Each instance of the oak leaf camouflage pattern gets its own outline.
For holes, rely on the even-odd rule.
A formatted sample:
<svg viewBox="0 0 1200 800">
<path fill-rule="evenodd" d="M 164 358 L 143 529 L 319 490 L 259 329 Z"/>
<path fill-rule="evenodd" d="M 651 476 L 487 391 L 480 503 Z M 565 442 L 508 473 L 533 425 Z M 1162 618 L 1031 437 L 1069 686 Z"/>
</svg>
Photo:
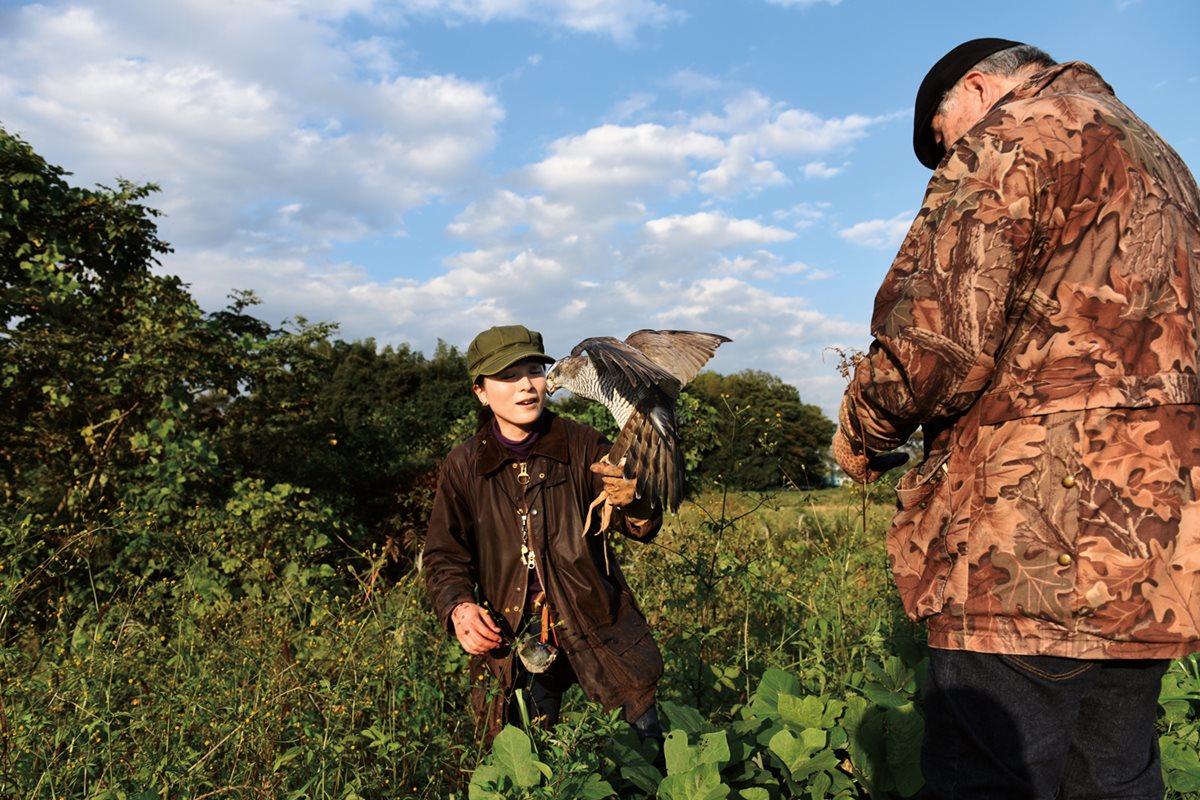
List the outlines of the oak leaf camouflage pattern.
<svg viewBox="0 0 1200 800">
<path fill-rule="evenodd" d="M 853 442 L 872 451 L 892 450 L 922 426 L 927 458 L 902 477 L 888 544 L 893 573 L 908 614 L 927 621 L 931 646 L 987 652 L 1090 658 L 1175 658 L 1200 649 L 1200 391 L 1197 332 L 1200 327 L 1200 193 L 1179 156 L 1123 104 L 1090 65 L 1075 62 L 1044 69 L 1008 94 L 950 150 L 930 181 L 923 204 L 877 296 L 872 322 L 873 345 L 857 367 L 844 399 L 843 415 Z"/>
</svg>

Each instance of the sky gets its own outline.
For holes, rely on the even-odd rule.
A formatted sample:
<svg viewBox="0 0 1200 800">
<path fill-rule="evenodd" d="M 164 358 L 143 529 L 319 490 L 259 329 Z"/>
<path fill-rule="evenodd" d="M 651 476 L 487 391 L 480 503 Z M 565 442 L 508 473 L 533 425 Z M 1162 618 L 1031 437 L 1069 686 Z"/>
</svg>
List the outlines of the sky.
<svg viewBox="0 0 1200 800">
<path fill-rule="evenodd" d="M 1196 171 L 1200 164 L 1200 3 L 1193 0 L 1008 0 L 1004 4 L 873 0 L 87 0 L 34 3 L 0 0 L 0 123 L 83 186 L 115 185 L 117 178 L 158 184 L 159 235 L 174 247 L 160 269 L 182 277 L 205 311 L 222 309 L 234 290 L 253 290 L 262 302 L 253 313 L 275 325 L 296 318 L 337 323 L 339 338 L 408 346 L 431 356 L 440 340 L 464 350 L 474 334 L 494 324 L 520 323 L 543 332 L 550 355 L 565 355 L 583 338 L 649 328 L 706 330 L 731 337 L 708 366 L 724 375 L 751 368 L 778 375 L 833 418 L 844 385 L 835 349 L 866 350 L 873 297 L 916 211 L 930 174 L 911 153 L 912 103 L 922 76 L 942 54 L 968 38 L 996 36 L 1037 44 L 1059 61 L 1086 60 Z"/>
</svg>

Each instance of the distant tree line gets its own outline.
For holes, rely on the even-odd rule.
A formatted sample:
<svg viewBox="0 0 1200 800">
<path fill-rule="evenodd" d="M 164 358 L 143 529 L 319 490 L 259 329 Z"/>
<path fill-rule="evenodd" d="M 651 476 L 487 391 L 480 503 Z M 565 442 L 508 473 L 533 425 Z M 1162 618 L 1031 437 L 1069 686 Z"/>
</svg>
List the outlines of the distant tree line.
<svg viewBox="0 0 1200 800">
<path fill-rule="evenodd" d="M 251 293 L 234 293 L 226 309 L 205 313 L 179 278 L 156 269 L 170 247 L 157 237 L 156 211 L 143 202 L 157 187 L 127 183 L 93 189 L 70 186 L 62 169 L 47 163 L 23 140 L 0 128 L 0 473 L 6 519 L 37 525 L 63 541 L 81 530 L 95 530 L 119 509 L 180 517 L 199 507 L 220 508 L 238 485 L 294 486 L 343 522 L 348 547 L 386 541 L 393 557 L 411 550 L 421 534 L 440 458 L 473 429 L 474 408 L 463 353 L 441 342 L 431 357 L 403 345 L 380 347 L 371 339 L 345 343 L 332 325 L 296 319 L 277 327 L 251 315 L 256 301 Z M 827 445 L 834 426 L 816 407 L 802 402 L 796 388 L 767 373 L 747 370 L 730 376 L 704 372 L 689 386 L 679 404 L 692 488 L 716 484 L 752 491 L 819 485 L 827 481 Z M 570 398 L 555 408 L 614 435 L 612 421 L 599 405 Z M 88 548 L 117 547 L 90 537 Z"/>
</svg>

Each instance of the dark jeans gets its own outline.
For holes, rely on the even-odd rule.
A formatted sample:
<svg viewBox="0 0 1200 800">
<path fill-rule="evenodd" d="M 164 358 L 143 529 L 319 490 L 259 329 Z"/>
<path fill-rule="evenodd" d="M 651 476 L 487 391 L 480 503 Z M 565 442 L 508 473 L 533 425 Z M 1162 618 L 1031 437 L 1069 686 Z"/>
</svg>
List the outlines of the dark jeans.
<svg viewBox="0 0 1200 800">
<path fill-rule="evenodd" d="M 548 728 L 558 723 L 563 695 L 570 686 L 579 682 L 565 654 L 560 651 L 554 662 L 546 672 L 533 674 L 521 669 L 516 686 L 527 689 L 531 701 L 530 718 L 543 717 L 542 726 Z M 641 739 L 654 738 L 661 742 L 664 737 L 655 706 L 651 705 L 649 709 L 632 724 Z M 518 705 L 515 701 L 510 703 L 509 722 L 516 725 L 520 725 L 520 714 Z"/>
<path fill-rule="evenodd" d="M 1061 798 L 1068 800 L 1111 798 L 1162 799 L 1164 792 L 1155 727 L 1160 681 L 1169 663 L 1165 660 L 1081 660 L 1043 656 L 1015 656 L 931 649 L 925 695 L 925 732 L 921 761 L 926 783 L 922 798 Z"/>
</svg>

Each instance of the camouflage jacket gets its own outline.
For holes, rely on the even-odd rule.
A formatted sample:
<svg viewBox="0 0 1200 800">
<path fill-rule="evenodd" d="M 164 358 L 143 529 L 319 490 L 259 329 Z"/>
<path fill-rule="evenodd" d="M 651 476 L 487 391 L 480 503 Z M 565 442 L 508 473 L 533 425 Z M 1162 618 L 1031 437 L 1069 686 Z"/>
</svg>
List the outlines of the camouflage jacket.
<svg viewBox="0 0 1200 800">
<path fill-rule="evenodd" d="M 855 445 L 875 451 L 892 449 L 922 427 L 927 458 L 902 477 L 888 545 L 893 574 L 909 615 L 927 620 L 930 645 L 949 649 L 1098 658 L 1169 658 L 1200 649 L 1200 347 L 1200 197 L 1194 180 L 1178 155 L 1123 104 L 1090 65 L 1069 62 L 1040 72 L 1008 94 L 951 149 L 932 177 L 922 206 L 877 296 L 871 327 L 875 340 L 856 370 L 843 402 L 842 426 Z"/>
</svg>

